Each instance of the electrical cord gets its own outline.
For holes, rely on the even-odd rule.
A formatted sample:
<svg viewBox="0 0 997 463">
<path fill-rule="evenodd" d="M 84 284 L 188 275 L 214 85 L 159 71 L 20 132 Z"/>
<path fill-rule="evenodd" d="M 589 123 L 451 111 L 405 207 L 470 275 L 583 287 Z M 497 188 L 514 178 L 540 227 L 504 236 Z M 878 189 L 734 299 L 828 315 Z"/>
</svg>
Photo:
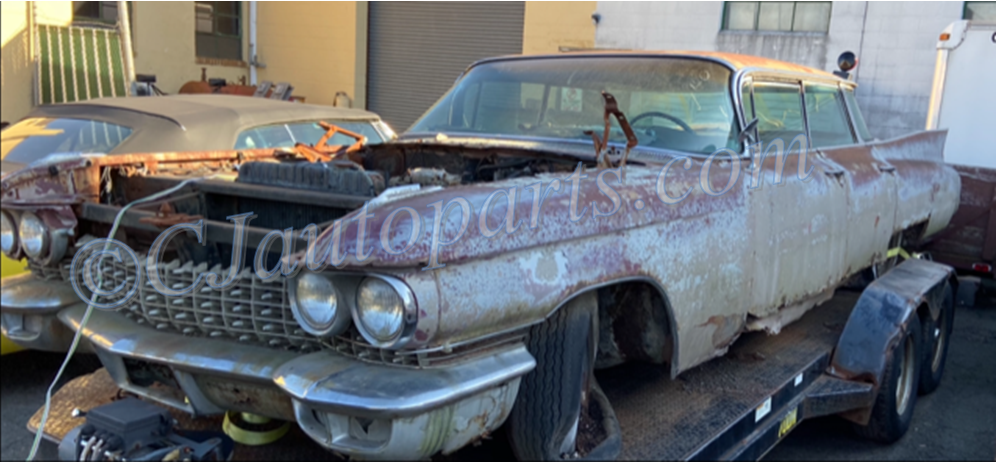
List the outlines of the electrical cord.
<svg viewBox="0 0 997 463">
<path fill-rule="evenodd" d="M 98 296 L 96 291 L 92 296 L 64 360 L 46 393 L 44 409 L 38 429 L 35 436 L 28 456 L 27 461 L 34 461 L 40 445 L 50 410 L 52 393 L 62 376 L 78 346 L 84 329 L 91 315 Z M 218 174 L 188 179 L 170 188 L 133 201 L 122 208 L 115 217 L 107 239 L 112 239 L 115 235 L 125 212 L 132 207 L 144 203 L 160 199 L 178 191 L 190 183 L 197 181 L 209 179 Z M 100 288 L 103 283 L 103 272 L 99 272 L 96 281 L 96 287 Z M 103 252 L 108 251 L 111 241 L 107 241 L 103 248 Z"/>
</svg>

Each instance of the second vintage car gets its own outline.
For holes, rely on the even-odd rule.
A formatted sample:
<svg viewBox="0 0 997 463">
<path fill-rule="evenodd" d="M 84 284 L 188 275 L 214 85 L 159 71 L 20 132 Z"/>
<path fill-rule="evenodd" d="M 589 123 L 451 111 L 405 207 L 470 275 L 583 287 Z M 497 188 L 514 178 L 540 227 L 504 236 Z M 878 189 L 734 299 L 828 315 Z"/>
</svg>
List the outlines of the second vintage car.
<svg viewBox="0 0 997 463">
<path fill-rule="evenodd" d="M 313 440 L 332 450 L 364 459 L 417 459 L 456 450 L 506 424 L 513 451 L 522 459 L 614 458 L 621 442 L 618 425 L 592 371 L 626 362 L 643 362 L 677 375 L 723 354 L 744 331 L 777 333 L 861 271 L 884 272 L 896 247 L 913 245 L 946 226 L 959 201 L 959 177 L 941 161 L 945 132 L 929 131 L 882 142 L 871 138 L 854 99 L 855 83 L 809 68 L 756 57 L 704 52 L 627 53 L 615 52 L 496 58 L 477 62 L 401 139 L 321 162 L 242 151 L 207 155 L 163 153 L 62 163 L 22 170 L 3 181 L 4 232 L 26 246 L 67 237 L 67 247 L 46 246 L 31 259 L 32 274 L 3 282 L 3 330 L 83 333 L 122 390 L 201 416 L 237 411 L 297 422 Z M 71 287 L 86 281 L 72 267 L 73 250 L 113 230 L 139 257 L 108 263 L 102 271 L 103 288 L 139 288 L 96 298 L 115 310 L 90 310 Z M 193 219 L 166 221 L 154 211 L 164 205 Z M 281 259 L 280 234 L 296 245 L 292 259 Z M 147 207 L 135 202 L 170 188 L 178 190 Z M 926 355 L 921 386 L 929 389 L 934 368 Z M 292 278 L 276 275 L 282 264 L 299 266 Z M 256 214 L 244 228 L 233 215 Z M 48 287 L 41 299 L 30 288 Z M 150 250 L 163 235 L 167 245 Z"/>
<path fill-rule="evenodd" d="M 127 153 L 194 151 L 289 147 L 299 142 L 314 145 L 325 132 L 317 123 L 325 121 L 364 135 L 370 145 L 394 138 L 394 132 L 376 115 L 367 111 L 306 104 L 298 104 L 261 98 L 247 98 L 224 95 L 180 95 L 151 98 L 100 98 L 74 103 L 41 106 L 0 132 L 0 171 L 4 176 L 32 164 L 63 159 L 78 155 L 115 155 Z M 0 256 L 4 277 L 24 272 L 26 262 L 12 260 L 6 255 Z M 3 336 L 0 340 L 0 354 L 12 353 L 20 348 Z M 344 135 L 336 135 L 332 143 L 353 141 Z M 5 253 L 13 241 L 4 241 Z M 4 227 L 11 226 L 4 217 Z"/>
</svg>

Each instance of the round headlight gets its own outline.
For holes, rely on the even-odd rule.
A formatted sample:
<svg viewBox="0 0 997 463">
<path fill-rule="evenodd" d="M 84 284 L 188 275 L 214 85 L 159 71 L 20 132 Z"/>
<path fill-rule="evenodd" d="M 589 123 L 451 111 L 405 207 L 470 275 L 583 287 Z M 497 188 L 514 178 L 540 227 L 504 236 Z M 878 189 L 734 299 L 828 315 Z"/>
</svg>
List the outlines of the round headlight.
<svg viewBox="0 0 997 463">
<path fill-rule="evenodd" d="M 43 257 L 47 250 L 49 238 L 48 233 L 48 229 L 38 216 L 30 212 L 25 212 L 21 217 L 19 227 L 19 240 L 24 251 L 29 257 L 37 259 Z"/>
<path fill-rule="evenodd" d="M 404 302 L 402 298 L 392 285 L 379 278 L 367 278 L 361 283 L 357 293 L 357 321 L 361 332 L 372 344 L 383 344 L 392 342 L 400 337 L 403 331 L 405 319 L 405 311 Z"/>
<path fill-rule="evenodd" d="M 0 249 L 6 256 L 13 257 L 17 250 L 17 240 L 16 231 L 13 218 L 7 212 L 2 212 L 0 215 Z"/>
<path fill-rule="evenodd" d="M 350 316 L 347 310 L 340 310 L 339 294 L 333 282 L 328 278 L 319 274 L 311 273 L 305 273 L 295 280 L 290 287 L 291 310 L 294 316 L 304 331 L 316 336 L 326 336 L 340 334 L 349 324 Z"/>
</svg>

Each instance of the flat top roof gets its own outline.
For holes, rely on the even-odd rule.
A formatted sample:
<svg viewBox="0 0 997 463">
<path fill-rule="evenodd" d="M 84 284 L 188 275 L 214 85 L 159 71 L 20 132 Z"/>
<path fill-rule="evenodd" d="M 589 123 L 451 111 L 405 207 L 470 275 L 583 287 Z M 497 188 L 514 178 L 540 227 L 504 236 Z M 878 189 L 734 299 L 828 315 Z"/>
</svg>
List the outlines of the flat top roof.
<svg viewBox="0 0 997 463">
<path fill-rule="evenodd" d="M 167 119 L 185 127 L 227 119 L 234 121 L 242 121 L 241 125 L 257 125 L 284 122 L 290 117 L 301 120 L 314 119 L 353 120 L 375 120 L 379 116 L 366 110 L 299 103 L 243 96 L 212 94 L 187 94 L 149 97 L 134 97 L 100 98 L 64 104 L 40 107 L 41 111 L 56 106 L 70 106 L 105 107 L 138 112 Z"/>
<path fill-rule="evenodd" d="M 642 50 L 593 50 L 589 51 L 577 51 L 552 54 L 530 55 L 511 55 L 486 59 L 478 62 L 481 63 L 496 60 L 535 59 L 583 57 L 602 57 L 653 56 L 683 58 L 707 58 L 722 62 L 736 70 L 748 68 L 758 68 L 814 75 L 825 78 L 840 79 L 832 73 L 810 67 L 778 60 L 756 56 L 722 52 L 673 50 L 646 51 Z"/>
</svg>

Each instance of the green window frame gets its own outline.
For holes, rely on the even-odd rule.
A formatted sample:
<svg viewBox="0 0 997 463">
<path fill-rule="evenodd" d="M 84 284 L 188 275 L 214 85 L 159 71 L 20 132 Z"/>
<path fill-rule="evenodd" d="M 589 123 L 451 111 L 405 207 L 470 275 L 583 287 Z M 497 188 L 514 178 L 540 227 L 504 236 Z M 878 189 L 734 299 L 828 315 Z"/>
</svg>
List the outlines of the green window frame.
<svg viewBox="0 0 997 463">
<path fill-rule="evenodd" d="M 829 28 L 832 2 L 781 2 L 759 1 L 757 2 L 725 2 L 723 12 L 722 29 L 729 31 L 795 32 L 810 32 L 827 33 Z"/>
<path fill-rule="evenodd" d="M 202 58 L 242 61 L 242 37 L 243 33 L 242 2 L 199 2 L 194 2 L 195 14 L 196 56 Z"/>
</svg>

